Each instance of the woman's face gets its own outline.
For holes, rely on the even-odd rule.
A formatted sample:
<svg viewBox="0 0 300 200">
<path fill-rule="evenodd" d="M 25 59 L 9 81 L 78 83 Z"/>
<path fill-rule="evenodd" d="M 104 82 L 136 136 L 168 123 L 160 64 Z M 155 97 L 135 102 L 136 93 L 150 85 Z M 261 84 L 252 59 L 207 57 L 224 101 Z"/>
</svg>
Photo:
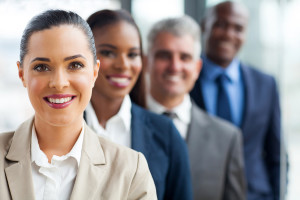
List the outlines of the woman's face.
<svg viewBox="0 0 300 200">
<path fill-rule="evenodd" d="M 82 30 L 70 25 L 62 25 L 57 27 L 36 32 L 31 35 L 28 42 L 28 52 L 25 56 L 22 65 L 18 62 L 19 76 L 27 90 L 32 105 L 35 111 L 35 124 L 40 122 L 58 126 L 68 125 L 82 121 L 82 115 L 84 110 L 90 99 L 93 86 L 98 74 L 99 61 L 95 66 L 92 53 L 89 48 L 87 39 Z"/>
<path fill-rule="evenodd" d="M 93 31 L 97 52 L 97 56 L 101 63 L 101 68 L 93 91 L 93 95 L 100 95 L 105 98 L 112 100 L 119 98 L 124 98 L 125 95 L 129 94 L 137 80 L 142 68 L 142 61 L 140 49 L 140 41 L 138 33 L 134 26 L 126 22 L 120 22 L 115 24 L 109 25 L 102 28 L 95 28 Z"/>
</svg>

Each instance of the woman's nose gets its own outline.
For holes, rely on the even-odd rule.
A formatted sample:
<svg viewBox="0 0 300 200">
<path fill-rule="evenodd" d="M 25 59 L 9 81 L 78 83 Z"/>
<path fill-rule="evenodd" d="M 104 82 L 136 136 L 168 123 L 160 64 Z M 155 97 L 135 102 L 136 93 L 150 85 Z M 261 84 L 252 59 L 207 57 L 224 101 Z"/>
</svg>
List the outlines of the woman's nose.
<svg viewBox="0 0 300 200">
<path fill-rule="evenodd" d="M 118 56 L 116 65 L 115 66 L 116 68 L 123 69 L 123 70 L 126 69 L 130 68 L 130 62 L 128 57 L 126 56 L 128 55 L 120 54 L 122 55 Z"/>
<path fill-rule="evenodd" d="M 67 73 L 62 70 L 57 70 L 52 74 L 51 79 L 49 83 L 49 87 L 51 88 L 55 88 L 59 91 L 63 91 L 62 90 L 70 85 Z"/>
</svg>

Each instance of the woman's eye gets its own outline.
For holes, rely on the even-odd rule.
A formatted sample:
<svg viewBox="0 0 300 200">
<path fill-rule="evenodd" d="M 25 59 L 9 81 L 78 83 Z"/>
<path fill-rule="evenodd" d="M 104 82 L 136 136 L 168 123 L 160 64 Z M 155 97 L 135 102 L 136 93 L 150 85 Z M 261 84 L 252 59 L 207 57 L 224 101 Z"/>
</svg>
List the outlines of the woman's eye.
<svg viewBox="0 0 300 200">
<path fill-rule="evenodd" d="M 112 51 L 108 50 L 101 50 L 100 52 L 100 56 L 109 57 L 113 57 L 114 55 L 114 53 Z"/>
<path fill-rule="evenodd" d="M 128 54 L 128 57 L 131 58 L 135 58 L 141 54 L 134 52 L 132 52 Z"/>
<path fill-rule="evenodd" d="M 73 70 L 77 70 L 83 68 L 84 66 L 82 63 L 78 62 L 73 62 L 69 65 L 69 69 Z"/>
<path fill-rule="evenodd" d="M 50 71 L 49 67 L 47 65 L 43 64 L 39 64 L 35 66 L 34 69 L 36 71 L 41 72 Z"/>
</svg>

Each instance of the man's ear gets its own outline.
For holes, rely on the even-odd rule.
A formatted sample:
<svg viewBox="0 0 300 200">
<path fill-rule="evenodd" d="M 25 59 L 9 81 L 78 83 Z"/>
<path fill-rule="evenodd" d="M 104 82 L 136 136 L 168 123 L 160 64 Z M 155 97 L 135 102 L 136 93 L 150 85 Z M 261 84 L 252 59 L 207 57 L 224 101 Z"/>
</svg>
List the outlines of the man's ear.
<svg viewBox="0 0 300 200">
<path fill-rule="evenodd" d="M 198 59 L 197 64 L 197 74 L 196 72 L 197 76 L 198 77 L 202 69 L 203 64 L 202 59 Z"/>
<path fill-rule="evenodd" d="M 100 67 L 100 61 L 98 58 L 97 60 L 93 70 L 93 78 L 94 76 L 93 85 L 94 88 L 94 85 L 98 76 L 98 75 L 100 72 L 99 73 Z"/>
<path fill-rule="evenodd" d="M 26 83 L 24 77 L 24 70 L 20 62 L 21 61 L 17 61 L 18 73 L 18 75 L 20 79 L 21 80 L 24 87 L 26 88 Z"/>
</svg>

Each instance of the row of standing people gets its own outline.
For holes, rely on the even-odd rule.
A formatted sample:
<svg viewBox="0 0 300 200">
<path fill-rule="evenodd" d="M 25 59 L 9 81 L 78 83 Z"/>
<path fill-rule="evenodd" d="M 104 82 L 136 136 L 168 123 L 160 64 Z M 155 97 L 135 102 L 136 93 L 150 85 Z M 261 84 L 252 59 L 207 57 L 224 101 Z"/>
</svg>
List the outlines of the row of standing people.
<svg viewBox="0 0 300 200">
<path fill-rule="evenodd" d="M 235 57 L 244 39 L 248 16 L 244 7 L 237 3 L 226 2 L 209 9 L 202 25 L 202 31 L 205 43 L 205 50 L 201 58 L 200 29 L 196 22 L 187 16 L 163 20 L 155 24 L 148 35 L 148 47 L 147 56 L 143 57 L 141 37 L 137 26 L 128 12 L 104 10 L 94 13 L 87 20 L 95 40 L 95 53 L 91 55 L 92 42 L 74 46 L 77 29 L 72 31 L 65 21 L 38 28 L 33 30 L 25 41 L 19 64 L 19 75 L 27 90 L 36 114 L 33 118 L 14 133 L 4 134 L 1 147 L 5 161 L 0 167 L 11 168 L 1 171 L 1 197 L 14 197 L 25 191 L 14 185 L 11 176 L 26 174 L 26 180 L 30 179 L 28 172 L 32 171 L 33 183 L 26 194 L 37 197 L 48 195 L 50 190 L 49 183 L 54 178 L 40 174 L 37 169 L 46 168 L 55 163 L 58 156 L 62 156 L 72 152 L 79 140 L 83 143 L 81 156 L 71 168 L 79 170 L 59 191 L 66 199 L 83 197 L 111 199 L 155 199 L 155 191 L 158 199 L 231 199 L 279 199 L 280 143 L 280 118 L 278 96 L 275 83 L 272 78 L 242 64 Z M 16 162 L 21 163 L 12 152 L 21 149 L 15 149 L 18 143 L 18 132 L 23 132 L 28 129 L 23 151 L 27 149 L 26 159 L 23 164 L 28 167 L 9 175 L 16 166 Z M 231 96 L 224 89 L 222 100 L 219 106 L 218 100 L 221 90 L 215 80 L 221 73 L 227 75 L 234 86 L 228 86 L 235 95 Z M 149 171 L 142 155 L 110 143 L 105 139 L 94 138 L 89 132 L 94 132 L 113 141 L 143 153 L 149 166 Z M 104 170 L 85 168 L 83 162 L 96 162 L 97 159 L 105 159 L 97 165 L 106 165 Z M 40 154 L 35 162 L 28 154 L 30 144 L 35 144 Z M 48 92 L 38 92 L 42 81 L 48 84 Z M 66 61 L 69 72 L 65 72 L 56 66 Z M 211 115 L 218 115 L 240 127 L 243 133 L 239 129 L 227 122 Z M 149 92 L 146 91 L 145 73 L 149 74 Z M 85 33 L 78 36 L 83 41 L 91 36 Z M 95 186 L 88 187 L 81 185 L 94 180 Z M 97 157 L 93 149 L 104 153 Z M 38 158 L 44 157 L 45 167 Z M 65 135 L 64 141 L 68 144 L 63 144 L 61 135 Z M 41 193 L 37 192 L 41 189 L 37 183 L 41 184 L 43 189 Z M 84 125 L 82 115 L 89 126 Z M 57 35 L 68 42 L 63 43 Z M 222 105 L 227 108 L 219 112 Z M 80 52 L 88 46 L 88 51 Z M 96 59 L 100 59 L 100 69 Z M 62 48 L 71 44 L 71 48 Z M 150 113 L 146 108 L 158 114 Z M 91 146 L 91 150 L 86 150 L 87 146 Z M 90 63 L 94 58 L 94 66 Z M 57 29 L 63 27 L 60 33 Z M 172 120 L 160 114 L 169 116 Z M 58 61 L 62 57 L 63 62 Z"/>
</svg>

